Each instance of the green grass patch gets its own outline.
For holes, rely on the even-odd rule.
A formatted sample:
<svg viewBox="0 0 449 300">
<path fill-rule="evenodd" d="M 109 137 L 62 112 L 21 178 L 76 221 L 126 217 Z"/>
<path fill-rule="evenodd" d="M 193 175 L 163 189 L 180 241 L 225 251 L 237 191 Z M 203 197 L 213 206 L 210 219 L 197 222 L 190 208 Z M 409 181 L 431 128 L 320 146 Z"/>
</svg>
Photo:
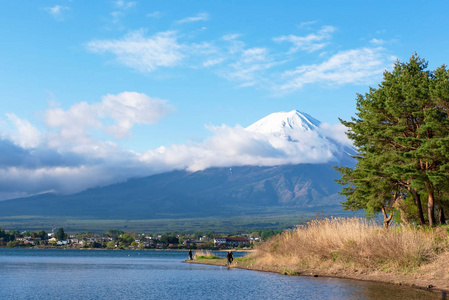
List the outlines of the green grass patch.
<svg viewBox="0 0 449 300">
<path fill-rule="evenodd" d="M 219 257 L 214 255 L 206 256 L 202 255 L 201 256 L 197 256 L 194 258 L 199 260 L 202 259 L 223 259 Z"/>
</svg>

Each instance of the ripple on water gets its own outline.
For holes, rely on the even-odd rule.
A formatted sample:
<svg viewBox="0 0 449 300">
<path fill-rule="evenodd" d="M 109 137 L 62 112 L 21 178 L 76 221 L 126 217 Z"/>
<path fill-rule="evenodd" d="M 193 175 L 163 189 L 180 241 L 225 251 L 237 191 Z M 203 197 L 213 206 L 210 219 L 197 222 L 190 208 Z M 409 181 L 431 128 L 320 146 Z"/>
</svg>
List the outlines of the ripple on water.
<svg viewBox="0 0 449 300">
<path fill-rule="evenodd" d="M 0 299 L 59 299 L 63 298 L 82 299 L 257 299 L 414 299 L 441 299 L 441 295 L 406 287 L 331 278 L 291 276 L 213 266 L 181 263 L 188 256 L 186 251 L 117 251 L 0 249 Z M 226 255 L 220 252 L 220 256 Z"/>
</svg>

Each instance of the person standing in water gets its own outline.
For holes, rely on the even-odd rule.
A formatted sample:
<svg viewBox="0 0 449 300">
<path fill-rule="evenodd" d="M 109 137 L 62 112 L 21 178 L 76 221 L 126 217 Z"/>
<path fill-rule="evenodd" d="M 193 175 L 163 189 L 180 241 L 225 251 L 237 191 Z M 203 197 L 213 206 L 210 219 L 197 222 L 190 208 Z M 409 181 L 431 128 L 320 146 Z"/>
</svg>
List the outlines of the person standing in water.
<svg viewBox="0 0 449 300">
<path fill-rule="evenodd" d="M 188 255 L 189 254 L 190 261 L 191 260 L 193 260 L 193 254 L 191 249 L 190 248 Z"/>
</svg>

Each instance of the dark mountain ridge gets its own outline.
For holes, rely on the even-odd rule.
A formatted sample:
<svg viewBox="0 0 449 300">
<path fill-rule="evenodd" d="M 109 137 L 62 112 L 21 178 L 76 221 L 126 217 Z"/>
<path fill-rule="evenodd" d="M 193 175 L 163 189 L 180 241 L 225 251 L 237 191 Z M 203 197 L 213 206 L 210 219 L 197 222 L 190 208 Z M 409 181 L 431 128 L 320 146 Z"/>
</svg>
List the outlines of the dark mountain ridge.
<svg viewBox="0 0 449 300">
<path fill-rule="evenodd" d="M 45 194 L 0 202 L 0 217 L 26 215 L 80 217 L 99 219 L 143 219 L 218 216 L 226 216 L 261 213 L 274 207 L 283 208 L 287 211 L 326 207 L 338 208 L 343 199 L 338 193 L 340 187 L 334 181 L 338 176 L 331 163 L 324 164 L 307 164 L 266 167 L 249 166 L 226 168 L 212 168 L 197 172 L 175 171 L 155 175 L 143 178 L 134 178 L 125 182 L 91 189 L 72 195 Z"/>
</svg>

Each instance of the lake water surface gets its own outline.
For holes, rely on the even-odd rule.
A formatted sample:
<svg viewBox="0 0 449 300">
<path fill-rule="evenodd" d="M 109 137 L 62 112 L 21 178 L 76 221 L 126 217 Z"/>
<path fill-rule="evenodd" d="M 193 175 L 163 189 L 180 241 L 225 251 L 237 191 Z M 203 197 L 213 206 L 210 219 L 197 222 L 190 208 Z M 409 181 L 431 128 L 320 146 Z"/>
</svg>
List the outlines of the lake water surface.
<svg viewBox="0 0 449 300">
<path fill-rule="evenodd" d="M 8 249 L 0 249 L 0 299 L 214 299 L 387 299 L 441 299 L 441 295 L 406 287 L 329 278 L 319 278 L 296 276 L 287 276 L 276 274 L 214 266 L 182 263 L 188 256 L 186 251 L 128 251 L 94 250 Z M 225 256 L 226 252 L 220 252 L 219 256 Z M 236 252 L 236 256 L 242 255 Z"/>
</svg>

